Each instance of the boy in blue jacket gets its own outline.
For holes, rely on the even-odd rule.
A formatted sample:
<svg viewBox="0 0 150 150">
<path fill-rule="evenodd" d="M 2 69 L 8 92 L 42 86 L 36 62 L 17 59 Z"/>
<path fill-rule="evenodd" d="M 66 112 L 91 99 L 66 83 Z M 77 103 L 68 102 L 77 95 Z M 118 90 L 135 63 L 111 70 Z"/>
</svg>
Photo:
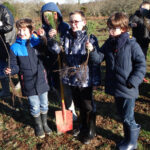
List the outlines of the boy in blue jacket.
<svg viewBox="0 0 150 150">
<path fill-rule="evenodd" d="M 36 35 L 32 33 L 33 31 L 33 23 L 31 19 L 25 18 L 26 19 L 21 19 L 16 22 L 16 26 L 18 30 L 18 36 L 15 43 L 10 47 L 10 67 L 12 67 L 5 70 L 6 74 L 19 74 L 20 81 L 21 83 L 21 87 L 23 96 L 27 96 L 29 101 L 31 115 L 33 116 L 35 124 L 35 135 L 41 138 L 45 137 L 45 133 L 47 134 L 51 134 L 52 130 L 48 127 L 47 123 L 48 101 L 48 95 L 49 85 L 48 87 L 46 72 L 41 61 L 38 57 L 39 53 L 38 54 L 38 49 L 41 42 L 41 39 Z"/>
<path fill-rule="evenodd" d="M 123 125 L 124 135 L 124 139 L 117 145 L 120 150 L 132 150 L 137 148 L 137 140 L 139 135 L 140 129 L 140 125 L 136 123 L 134 116 L 135 101 L 138 97 L 139 93 L 139 86 L 143 79 L 146 72 L 146 66 L 145 57 L 143 53 L 141 48 L 134 38 L 130 38 L 128 32 L 128 27 L 129 21 L 127 16 L 123 13 L 115 13 L 108 19 L 107 24 L 110 36 L 106 41 L 102 47 L 100 48 L 100 52 L 104 53 L 104 57 L 106 62 L 106 72 L 105 89 L 106 93 L 110 94 L 114 96 L 118 111 L 122 121 Z M 97 58 L 92 59 L 99 63 L 101 60 L 101 56 L 99 56 L 95 52 Z"/>
<path fill-rule="evenodd" d="M 76 11 L 71 13 L 70 13 L 69 17 L 71 29 L 67 31 L 62 40 L 63 52 L 60 50 L 62 49 L 58 46 L 54 45 L 51 50 L 57 54 L 62 52 L 63 59 L 62 64 L 63 62 L 63 68 L 64 72 L 61 72 L 62 83 L 70 87 L 73 98 L 75 105 L 79 108 L 81 121 L 80 119 L 80 131 L 78 135 L 79 140 L 83 142 L 85 144 L 89 144 L 90 140 L 94 138 L 95 134 L 95 127 L 96 115 L 92 97 L 92 87 L 100 85 L 100 64 L 95 64 L 91 61 L 90 60 L 90 55 L 91 51 L 99 49 L 97 38 L 93 35 L 89 35 L 91 36 L 89 38 L 85 29 L 86 21 L 84 13 L 81 11 Z M 88 58 L 89 55 L 89 60 Z"/>
</svg>

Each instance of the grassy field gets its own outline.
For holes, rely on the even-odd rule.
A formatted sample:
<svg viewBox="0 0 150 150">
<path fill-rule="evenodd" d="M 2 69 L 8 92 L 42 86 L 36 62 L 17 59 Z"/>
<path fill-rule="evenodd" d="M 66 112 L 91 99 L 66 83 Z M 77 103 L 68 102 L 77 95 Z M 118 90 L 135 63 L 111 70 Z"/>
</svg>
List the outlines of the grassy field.
<svg viewBox="0 0 150 150">
<path fill-rule="evenodd" d="M 34 132 L 33 125 L 33 121 L 30 115 L 28 103 L 26 99 L 22 99 L 20 102 L 18 98 L 16 98 L 14 106 L 11 98 L 0 99 L 0 150 L 62 150 L 115 150 L 116 143 L 123 137 L 122 125 L 118 117 L 115 106 L 113 97 L 109 96 L 104 93 L 104 78 L 102 78 L 102 86 L 100 86 L 98 90 L 94 91 L 94 96 L 97 106 L 97 115 L 96 124 L 97 136 L 93 139 L 89 145 L 85 145 L 80 142 L 72 136 L 72 133 L 63 134 L 59 135 L 56 131 L 55 118 L 54 114 L 56 110 L 60 110 L 60 102 L 54 98 L 49 100 L 49 115 L 48 122 L 53 131 L 52 135 L 47 136 L 43 139 L 39 139 L 35 137 Z M 136 120 L 141 126 L 141 130 L 138 142 L 138 150 L 150 150 L 150 83 L 142 83 L 140 87 L 140 95 L 137 101 L 136 100 L 135 115 Z M 90 18 L 89 23 L 91 32 L 96 35 L 99 41 L 100 47 L 108 37 L 106 26 L 106 20 L 99 19 L 95 20 Z M 146 77 L 150 82 L 150 49 L 148 53 L 147 64 L 147 72 Z M 105 64 L 102 62 L 102 73 L 104 73 Z M 78 121 L 74 123 L 74 127 L 78 125 Z"/>
</svg>

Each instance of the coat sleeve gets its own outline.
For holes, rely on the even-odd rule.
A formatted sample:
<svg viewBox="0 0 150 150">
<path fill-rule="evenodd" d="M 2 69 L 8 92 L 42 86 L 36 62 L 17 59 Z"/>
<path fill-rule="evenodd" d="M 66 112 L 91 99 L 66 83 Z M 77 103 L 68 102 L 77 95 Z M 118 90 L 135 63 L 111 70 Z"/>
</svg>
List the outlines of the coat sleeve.
<svg viewBox="0 0 150 150">
<path fill-rule="evenodd" d="M 135 15 L 130 16 L 129 21 L 129 26 L 132 28 L 145 28 L 145 26 L 143 22 L 143 18 L 139 18 L 139 15 L 138 17 L 135 13 Z M 136 23 L 136 27 L 135 25 Z"/>
<path fill-rule="evenodd" d="M 13 51 L 13 50 L 10 49 L 10 65 L 11 71 L 11 75 L 14 75 L 19 73 L 19 67 L 17 59 L 17 57 Z"/>
<path fill-rule="evenodd" d="M 47 45 L 48 43 L 48 50 L 51 52 L 55 54 L 59 54 L 61 51 L 61 49 L 58 43 L 58 42 L 51 38 L 49 38 L 48 41 Z"/>
<path fill-rule="evenodd" d="M 139 44 L 134 42 L 134 43 L 131 44 L 132 56 L 133 71 L 131 73 L 127 81 L 127 85 L 129 83 L 135 87 L 139 86 L 140 82 L 141 84 L 146 73 L 146 62 L 145 57 L 143 53 L 141 48 L 140 48 Z"/>
<path fill-rule="evenodd" d="M 13 27 L 14 21 L 13 17 L 9 10 L 5 7 L 0 7 L 1 10 L 2 8 L 1 12 L 1 16 L 0 20 L 1 18 L 0 22 L 1 20 L 0 33 L 4 33 L 2 34 L 7 33 L 11 31 L 12 31 Z"/>
<path fill-rule="evenodd" d="M 90 53 L 89 60 L 94 63 L 99 64 L 101 63 L 104 57 L 103 53 L 100 52 L 100 50 L 97 39 L 96 37 L 92 35 L 90 41 L 94 47 L 94 50 L 91 52 Z"/>
</svg>

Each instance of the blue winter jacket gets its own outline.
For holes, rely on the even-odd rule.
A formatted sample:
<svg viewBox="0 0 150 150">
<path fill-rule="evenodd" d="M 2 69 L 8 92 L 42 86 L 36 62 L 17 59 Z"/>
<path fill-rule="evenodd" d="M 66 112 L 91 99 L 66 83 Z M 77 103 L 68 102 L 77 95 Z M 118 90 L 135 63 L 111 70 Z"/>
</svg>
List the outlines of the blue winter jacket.
<svg viewBox="0 0 150 150">
<path fill-rule="evenodd" d="M 146 64 L 144 55 L 139 45 L 136 41 L 134 37 L 130 38 L 129 37 L 128 33 L 125 33 L 116 38 L 109 38 L 100 49 L 100 53 L 101 52 L 104 54 L 106 63 L 106 72 L 105 85 L 105 89 L 106 93 L 110 94 L 116 97 L 131 98 L 137 98 L 139 94 L 139 86 L 143 79 L 146 72 Z M 93 60 L 98 63 L 101 61 L 101 55 L 99 55 L 95 54 L 96 58 L 92 59 Z M 132 85 L 132 88 L 128 87 L 129 84 Z"/>
<path fill-rule="evenodd" d="M 63 61 L 64 65 L 63 72 L 59 73 L 61 74 L 63 83 L 71 86 L 86 87 L 92 86 L 96 86 L 100 85 L 100 63 L 98 64 L 94 63 L 89 59 L 87 65 L 86 64 L 84 68 L 83 66 L 83 62 L 84 64 L 87 59 L 87 51 L 85 45 L 86 41 L 87 43 L 88 37 L 86 31 L 78 31 L 74 33 L 73 34 L 72 30 L 69 30 L 64 37 L 62 42 L 64 52 L 63 57 Z M 91 35 L 89 41 L 93 44 L 95 52 L 97 49 L 99 49 L 97 38 L 93 35 Z M 59 46 L 55 43 L 53 48 L 51 49 L 57 53 L 60 53 L 61 50 Z"/>
<path fill-rule="evenodd" d="M 39 95 L 49 90 L 49 87 L 47 83 L 47 79 L 45 70 L 42 63 L 41 62 L 38 57 L 38 52 L 36 49 L 36 48 L 40 43 L 41 42 L 39 38 L 33 35 L 32 36 L 30 40 L 23 40 L 19 38 L 17 38 L 15 43 L 10 47 L 10 66 L 12 71 L 12 75 L 17 74 L 19 74 L 19 77 L 21 82 L 22 94 L 25 96 Z"/>
</svg>

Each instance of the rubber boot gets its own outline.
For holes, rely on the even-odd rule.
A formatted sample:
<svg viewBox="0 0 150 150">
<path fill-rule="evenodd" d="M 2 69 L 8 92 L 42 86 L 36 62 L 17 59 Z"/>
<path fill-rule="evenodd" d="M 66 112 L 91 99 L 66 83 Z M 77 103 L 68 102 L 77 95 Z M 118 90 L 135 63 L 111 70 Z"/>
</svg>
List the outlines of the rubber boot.
<svg viewBox="0 0 150 150">
<path fill-rule="evenodd" d="M 49 135 L 53 132 L 52 131 L 49 127 L 47 123 L 47 113 L 45 114 L 41 114 L 41 116 L 43 127 L 45 133 Z"/>
<path fill-rule="evenodd" d="M 37 116 L 39 117 L 34 117 L 35 125 L 35 135 L 39 137 L 40 138 L 44 138 L 45 137 L 45 133 L 44 132 L 42 123 L 41 116 Z"/>
<path fill-rule="evenodd" d="M 139 128 L 133 128 L 135 129 L 128 128 L 128 134 L 129 132 L 128 139 L 125 143 L 124 143 L 118 147 L 119 149 L 120 150 L 133 150 L 137 148 L 137 142 L 139 135 L 140 130 L 140 126 L 137 127 Z"/>
<path fill-rule="evenodd" d="M 84 112 L 84 111 L 80 109 L 80 123 L 79 128 L 74 130 L 73 133 L 74 131 L 73 136 L 78 138 L 79 140 L 83 138 L 84 134 L 87 133 L 88 129 L 87 120 L 86 112 Z"/>
<path fill-rule="evenodd" d="M 93 112 L 89 112 L 91 113 L 87 113 L 88 123 L 88 131 L 83 138 L 82 142 L 85 144 L 89 144 L 92 139 L 96 136 L 96 114 Z"/>
<path fill-rule="evenodd" d="M 124 137 L 123 140 L 119 141 L 121 142 L 117 144 L 117 147 L 121 146 L 123 143 L 127 142 L 127 141 L 129 137 L 128 138 L 129 135 L 128 130 L 128 126 L 125 124 L 123 124 Z"/>
<path fill-rule="evenodd" d="M 0 91 L 0 97 L 7 97 L 11 95 L 10 92 L 9 83 L 9 79 L 8 78 L 4 78 L 0 80 L 1 81 L 2 91 Z"/>
</svg>

